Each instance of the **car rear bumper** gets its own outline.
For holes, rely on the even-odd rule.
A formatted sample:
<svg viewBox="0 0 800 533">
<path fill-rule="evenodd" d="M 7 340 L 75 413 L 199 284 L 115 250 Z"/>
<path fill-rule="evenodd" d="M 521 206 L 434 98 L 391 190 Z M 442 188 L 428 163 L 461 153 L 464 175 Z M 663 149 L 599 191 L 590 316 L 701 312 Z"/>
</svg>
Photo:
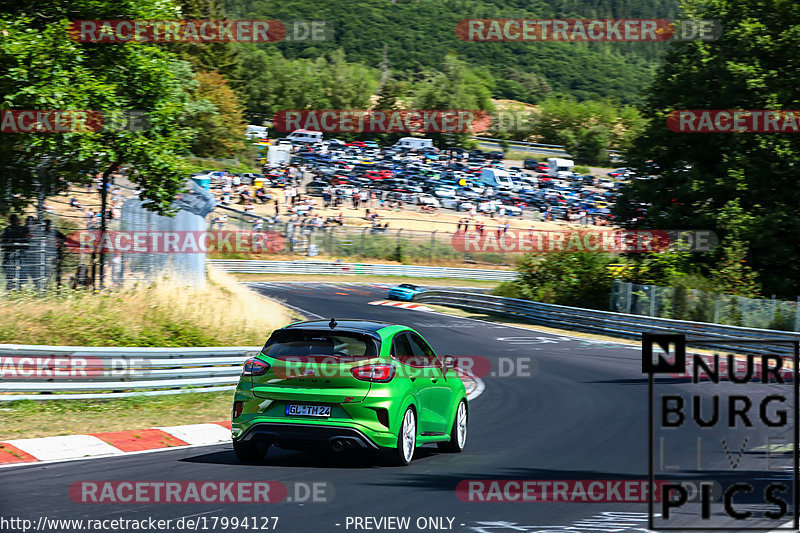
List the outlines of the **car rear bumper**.
<svg viewBox="0 0 800 533">
<path fill-rule="evenodd" d="M 239 438 L 234 440 L 240 442 L 261 441 L 284 448 L 295 449 L 322 448 L 378 450 L 379 446 L 363 433 L 356 428 L 341 426 L 259 422 L 254 424 Z"/>
</svg>

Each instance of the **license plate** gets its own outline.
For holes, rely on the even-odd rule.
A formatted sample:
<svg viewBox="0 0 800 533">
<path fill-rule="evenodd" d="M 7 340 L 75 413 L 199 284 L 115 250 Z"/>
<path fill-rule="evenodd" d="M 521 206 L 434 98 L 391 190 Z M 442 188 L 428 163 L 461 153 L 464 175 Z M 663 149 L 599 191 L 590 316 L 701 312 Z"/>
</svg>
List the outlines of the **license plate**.
<svg viewBox="0 0 800 533">
<path fill-rule="evenodd" d="M 331 406 L 305 405 L 299 405 L 291 404 L 286 406 L 285 411 L 286 415 L 310 416 L 321 417 L 329 417 L 331 414 Z"/>
</svg>

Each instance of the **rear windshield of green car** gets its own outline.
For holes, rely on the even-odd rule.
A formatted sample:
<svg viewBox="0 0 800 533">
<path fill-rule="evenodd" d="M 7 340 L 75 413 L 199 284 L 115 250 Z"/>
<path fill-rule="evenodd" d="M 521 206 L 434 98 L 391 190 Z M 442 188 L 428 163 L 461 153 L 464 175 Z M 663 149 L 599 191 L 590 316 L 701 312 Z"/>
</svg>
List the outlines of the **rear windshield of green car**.
<svg viewBox="0 0 800 533">
<path fill-rule="evenodd" d="M 371 337 L 357 333 L 341 332 L 324 332 L 289 330 L 277 330 L 270 338 L 262 350 L 263 354 L 276 359 L 298 361 L 311 361 L 337 363 L 356 361 L 377 357 L 378 351 L 377 341 Z"/>
</svg>

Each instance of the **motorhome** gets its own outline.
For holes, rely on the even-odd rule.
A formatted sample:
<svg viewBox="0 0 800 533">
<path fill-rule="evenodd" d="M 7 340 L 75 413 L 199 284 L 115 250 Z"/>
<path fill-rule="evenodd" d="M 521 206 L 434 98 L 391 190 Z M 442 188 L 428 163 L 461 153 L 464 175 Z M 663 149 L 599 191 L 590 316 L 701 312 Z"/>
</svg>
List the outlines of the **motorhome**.
<svg viewBox="0 0 800 533">
<path fill-rule="evenodd" d="M 321 131 L 305 130 L 295 130 L 285 137 L 293 143 L 317 143 L 323 141 L 323 135 Z"/>
<path fill-rule="evenodd" d="M 558 158 L 547 158 L 548 168 L 548 175 L 556 178 L 560 177 L 567 178 L 572 174 L 572 170 L 574 166 L 574 162 L 573 160 Z"/>
<path fill-rule="evenodd" d="M 266 139 L 268 136 L 268 128 L 264 126 L 254 125 L 247 125 L 245 136 L 249 139 L 258 139 L 256 140 Z"/>
<path fill-rule="evenodd" d="M 514 185 L 508 173 L 504 170 L 493 168 L 483 168 L 478 179 L 478 180 L 485 185 L 497 189 L 512 189 Z"/>
<path fill-rule="evenodd" d="M 400 139 L 392 147 L 396 149 L 409 150 L 418 150 L 428 148 L 433 148 L 433 139 L 413 137 L 404 137 Z"/>
</svg>

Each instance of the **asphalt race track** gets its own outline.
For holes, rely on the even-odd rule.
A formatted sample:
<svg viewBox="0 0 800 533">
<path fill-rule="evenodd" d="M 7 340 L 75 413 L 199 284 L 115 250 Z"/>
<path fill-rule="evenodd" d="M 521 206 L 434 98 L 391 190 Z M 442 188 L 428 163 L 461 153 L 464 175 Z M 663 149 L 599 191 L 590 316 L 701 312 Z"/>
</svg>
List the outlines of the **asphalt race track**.
<svg viewBox="0 0 800 533">
<path fill-rule="evenodd" d="M 434 448 L 421 448 L 409 468 L 386 468 L 358 456 L 317 454 L 271 449 L 266 464 L 255 466 L 238 464 L 228 444 L 125 456 L 0 469 L 0 514 L 37 520 L 41 517 L 83 519 L 278 516 L 277 532 L 356 531 L 352 517 L 411 517 L 409 531 L 417 531 L 418 517 L 445 517 L 441 531 L 452 521 L 452 531 L 628 531 L 646 527 L 646 503 L 605 503 L 477 502 L 461 501 L 454 490 L 461 480 L 646 480 L 648 471 L 647 380 L 643 374 L 640 350 L 619 344 L 598 342 L 453 317 L 435 313 L 367 304 L 386 297 L 385 286 L 324 283 L 253 283 L 254 290 L 305 311 L 312 318 L 365 318 L 410 325 L 422 334 L 439 354 L 486 357 L 491 363 L 493 374 L 484 375 L 485 391 L 471 402 L 467 447 L 462 454 L 441 454 Z M 324 483 L 328 501 L 263 504 L 85 504 L 72 501 L 67 491 L 72 483 L 87 480 L 231 481 L 242 480 L 277 480 L 288 487 L 290 499 L 308 483 Z M 739 450 L 739 443 L 731 443 L 732 452 L 709 452 L 702 467 L 721 470 Z M 768 477 L 754 466 L 758 454 L 747 453 L 739 466 L 741 477 Z M 669 440 L 670 449 L 693 450 L 697 434 L 685 432 Z M 786 472 L 770 472 L 777 479 L 791 480 Z M 687 385 L 675 381 L 659 386 L 680 388 Z"/>
</svg>

